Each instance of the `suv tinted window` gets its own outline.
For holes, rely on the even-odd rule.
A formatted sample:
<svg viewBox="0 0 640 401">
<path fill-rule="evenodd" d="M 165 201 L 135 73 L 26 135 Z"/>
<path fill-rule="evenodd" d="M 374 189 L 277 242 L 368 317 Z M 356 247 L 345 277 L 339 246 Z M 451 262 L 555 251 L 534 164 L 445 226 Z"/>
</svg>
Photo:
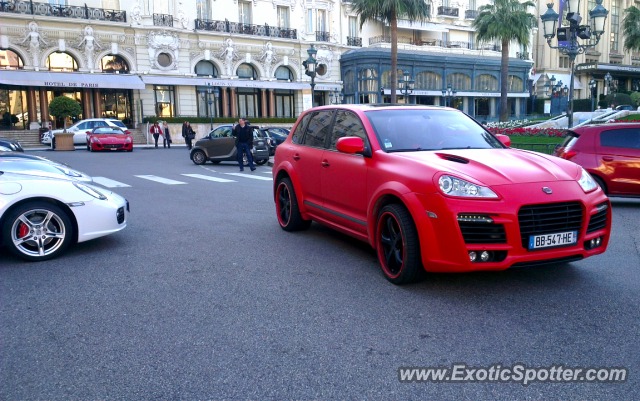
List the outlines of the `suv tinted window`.
<svg viewBox="0 0 640 401">
<path fill-rule="evenodd" d="M 313 113 L 307 113 L 302 119 L 299 124 L 298 124 L 294 133 L 293 134 L 292 139 L 292 143 L 299 143 L 303 136 L 304 130 L 310 118 Z"/>
<path fill-rule="evenodd" d="M 329 129 L 333 115 L 333 111 L 319 111 L 315 112 L 308 125 L 302 144 L 307 146 L 324 148 L 326 138 L 329 133 Z"/>
<path fill-rule="evenodd" d="M 337 112 L 331 139 L 331 149 L 336 149 L 337 140 L 346 136 L 353 136 L 362 138 L 365 145 L 367 142 L 366 135 L 359 118 L 354 114 L 350 112 L 341 110 Z"/>
<path fill-rule="evenodd" d="M 606 147 L 611 147 L 635 149 L 640 149 L 640 129 L 634 128 L 629 128 L 625 129 L 608 130 L 600 133 L 600 145 Z"/>
</svg>

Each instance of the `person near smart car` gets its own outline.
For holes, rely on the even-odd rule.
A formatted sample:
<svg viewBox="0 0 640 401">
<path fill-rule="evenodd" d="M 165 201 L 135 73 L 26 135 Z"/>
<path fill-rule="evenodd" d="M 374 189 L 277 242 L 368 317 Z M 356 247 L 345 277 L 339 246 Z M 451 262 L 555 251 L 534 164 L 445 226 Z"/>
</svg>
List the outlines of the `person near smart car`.
<svg viewBox="0 0 640 401">
<path fill-rule="evenodd" d="M 182 135 L 185 140 L 188 150 L 192 150 L 192 141 L 195 137 L 195 133 L 193 129 L 188 121 L 183 122 L 182 131 Z"/>
<path fill-rule="evenodd" d="M 235 140 L 237 151 L 239 167 L 240 171 L 244 171 L 243 154 L 246 153 L 251 171 L 257 170 L 253 163 L 253 158 L 251 153 L 251 149 L 253 146 L 253 128 L 249 125 L 247 120 L 241 117 L 233 129 L 233 135 L 236 139 Z"/>
<path fill-rule="evenodd" d="M 158 141 L 159 137 L 162 133 L 162 131 L 160 127 L 158 122 L 155 122 L 153 126 L 150 128 L 150 132 L 153 136 L 155 141 L 155 148 L 158 148 Z"/>
</svg>

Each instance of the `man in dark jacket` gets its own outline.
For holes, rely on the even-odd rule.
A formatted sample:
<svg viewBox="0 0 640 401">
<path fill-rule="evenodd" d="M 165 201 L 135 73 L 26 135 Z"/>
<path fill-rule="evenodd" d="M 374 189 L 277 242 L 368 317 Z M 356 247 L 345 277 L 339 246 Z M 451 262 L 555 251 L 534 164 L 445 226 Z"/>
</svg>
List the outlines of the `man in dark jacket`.
<svg viewBox="0 0 640 401">
<path fill-rule="evenodd" d="M 244 171 L 243 154 L 246 153 L 251 171 L 256 170 L 253 161 L 251 150 L 253 146 L 253 128 L 246 124 L 246 119 L 240 118 L 238 124 L 234 127 L 233 132 L 237 149 L 238 160 L 240 171 Z"/>
</svg>

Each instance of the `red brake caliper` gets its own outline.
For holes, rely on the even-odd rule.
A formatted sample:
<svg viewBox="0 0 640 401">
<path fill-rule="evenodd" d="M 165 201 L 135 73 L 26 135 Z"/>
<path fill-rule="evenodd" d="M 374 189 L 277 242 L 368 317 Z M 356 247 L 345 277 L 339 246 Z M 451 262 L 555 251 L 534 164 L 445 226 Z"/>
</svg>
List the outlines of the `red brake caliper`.
<svg viewBox="0 0 640 401">
<path fill-rule="evenodd" d="M 18 234 L 19 238 L 22 238 L 28 235 L 29 234 L 29 230 L 28 226 L 23 223 L 21 223 L 19 227 L 19 232 Z"/>
</svg>

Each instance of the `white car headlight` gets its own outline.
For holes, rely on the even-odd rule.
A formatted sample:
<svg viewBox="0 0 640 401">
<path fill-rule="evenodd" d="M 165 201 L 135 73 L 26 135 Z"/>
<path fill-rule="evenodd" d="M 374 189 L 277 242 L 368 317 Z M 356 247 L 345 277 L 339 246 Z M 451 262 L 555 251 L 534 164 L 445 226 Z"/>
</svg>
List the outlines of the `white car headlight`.
<svg viewBox="0 0 640 401">
<path fill-rule="evenodd" d="M 439 178 L 439 185 L 440 189 L 444 194 L 452 196 L 474 198 L 498 198 L 497 194 L 487 187 L 480 186 L 458 178 L 452 176 L 444 175 Z"/>
<path fill-rule="evenodd" d="M 92 142 L 96 143 L 100 143 L 100 141 L 97 137 L 93 137 L 91 138 Z"/>
<path fill-rule="evenodd" d="M 125 141 L 128 143 L 131 143 L 132 142 L 132 138 L 128 136 Z"/>
<path fill-rule="evenodd" d="M 588 172 L 582 168 L 581 169 L 581 175 L 579 179 L 578 178 L 578 182 L 584 191 L 586 193 L 591 191 L 597 188 L 598 185 Z"/>
<path fill-rule="evenodd" d="M 77 187 L 80 190 L 98 199 L 103 200 L 107 200 L 108 198 L 103 194 L 97 190 L 93 188 L 83 184 L 75 182 L 73 182 L 73 185 Z"/>
</svg>

